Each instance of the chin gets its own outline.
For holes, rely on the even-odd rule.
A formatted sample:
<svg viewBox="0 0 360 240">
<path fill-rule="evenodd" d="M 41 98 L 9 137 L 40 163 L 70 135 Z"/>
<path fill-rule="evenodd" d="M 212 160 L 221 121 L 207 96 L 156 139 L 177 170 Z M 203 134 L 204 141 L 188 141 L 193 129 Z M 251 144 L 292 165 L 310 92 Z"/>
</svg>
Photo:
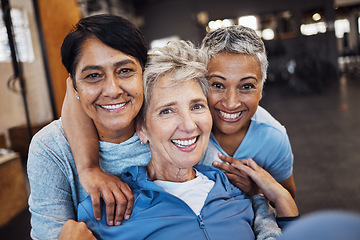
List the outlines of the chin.
<svg viewBox="0 0 360 240">
<path fill-rule="evenodd" d="M 132 122 L 120 122 L 116 123 L 110 123 L 105 126 L 110 130 L 115 131 L 120 131 L 130 127 L 130 126 Z"/>
<path fill-rule="evenodd" d="M 219 131 L 224 134 L 231 135 L 235 134 L 241 130 L 241 128 L 226 127 L 222 127 L 217 129 L 219 130 Z"/>
</svg>

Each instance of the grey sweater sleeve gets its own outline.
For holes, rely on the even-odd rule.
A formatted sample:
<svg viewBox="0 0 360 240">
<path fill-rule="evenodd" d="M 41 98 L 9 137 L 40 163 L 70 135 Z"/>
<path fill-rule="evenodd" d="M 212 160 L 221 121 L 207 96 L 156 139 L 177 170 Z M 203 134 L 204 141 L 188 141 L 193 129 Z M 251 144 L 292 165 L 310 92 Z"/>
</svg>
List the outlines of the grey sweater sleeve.
<svg viewBox="0 0 360 240">
<path fill-rule="evenodd" d="M 33 138 L 30 145 L 29 150 L 27 169 L 31 192 L 29 198 L 29 210 L 31 213 L 31 239 L 57 239 L 64 223 L 70 219 L 76 219 L 76 212 L 73 194 L 75 191 L 75 173 L 70 164 L 71 152 L 64 137 L 61 133 L 57 126 L 58 121 L 55 121 L 37 133 Z"/>
<path fill-rule="evenodd" d="M 271 240 L 275 239 L 280 236 L 282 232 L 277 223 L 275 215 L 275 211 L 270 205 L 268 201 L 265 196 L 258 194 L 260 195 L 255 195 L 251 197 L 253 207 L 255 216 L 253 227 L 254 232 L 257 240 Z"/>
</svg>

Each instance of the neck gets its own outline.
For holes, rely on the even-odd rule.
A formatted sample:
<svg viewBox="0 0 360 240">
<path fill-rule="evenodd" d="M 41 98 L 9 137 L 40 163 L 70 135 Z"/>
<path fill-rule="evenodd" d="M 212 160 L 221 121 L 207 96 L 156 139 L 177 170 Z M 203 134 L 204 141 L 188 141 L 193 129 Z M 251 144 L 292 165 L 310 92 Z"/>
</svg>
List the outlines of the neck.
<svg viewBox="0 0 360 240">
<path fill-rule="evenodd" d="M 178 167 L 172 166 L 170 166 L 170 164 L 163 165 L 163 164 L 156 163 L 156 161 L 151 160 L 147 167 L 148 176 L 151 181 L 158 180 L 173 182 L 184 182 L 192 180 L 196 177 L 196 173 L 192 167 L 191 168 L 183 169 Z"/>
<path fill-rule="evenodd" d="M 106 130 L 97 128 L 100 142 L 101 141 L 115 143 L 121 143 L 127 140 L 133 136 L 135 132 L 135 129 L 134 124 L 130 124 L 128 127 L 120 130 L 104 129 Z"/>
<path fill-rule="evenodd" d="M 218 129 L 214 128 L 213 129 L 212 131 L 215 138 L 217 140 L 221 147 L 229 156 L 233 156 L 236 151 L 242 142 L 246 135 L 250 125 L 250 122 L 246 127 L 239 130 L 238 132 L 230 134 L 227 134 L 223 132 Z"/>
</svg>

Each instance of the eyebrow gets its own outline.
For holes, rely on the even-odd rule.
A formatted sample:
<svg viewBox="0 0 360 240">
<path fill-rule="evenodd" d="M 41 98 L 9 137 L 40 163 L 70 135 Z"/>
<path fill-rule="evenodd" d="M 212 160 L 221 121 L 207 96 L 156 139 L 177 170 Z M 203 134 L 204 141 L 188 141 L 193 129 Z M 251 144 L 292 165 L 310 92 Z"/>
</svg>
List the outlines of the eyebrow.
<svg viewBox="0 0 360 240">
<path fill-rule="evenodd" d="M 160 109 L 173 106 L 177 104 L 177 101 L 174 101 L 160 106 L 157 106 L 155 109 L 155 111 L 158 111 Z M 206 98 L 195 98 L 197 99 L 192 99 L 190 102 L 190 104 L 193 104 L 199 102 L 203 102 L 207 104 L 207 102 Z"/>
<path fill-rule="evenodd" d="M 227 80 L 226 78 L 220 75 L 214 74 L 209 76 L 209 80 L 214 77 L 219 78 L 225 81 Z M 241 78 L 240 81 L 248 80 L 249 79 L 253 79 L 257 81 L 259 80 L 257 78 L 252 76 L 248 76 L 248 77 Z"/>
<path fill-rule="evenodd" d="M 133 60 L 129 59 L 125 59 L 125 60 L 120 61 L 113 64 L 114 67 L 118 67 L 121 66 L 128 64 L 134 64 L 135 66 L 135 62 Z M 84 67 L 81 72 L 84 72 L 88 70 L 103 70 L 103 67 L 99 65 L 88 65 Z"/>
<path fill-rule="evenodd" d="M 161 109 L 163 108 L 170 107 L 176 105 L 177 102 L 175 101 L 168 103 L 164 105 L 156 106 L 155 111 L 156 112 Z"/>
<path fill-rule="evenodd" d="M 191 102 L 191 104 L 199 102 L 203 102 L 207 103 L 207 99 L 205 98 L 195 98 L 197 99 L 192 99 Z"/>
</svg>

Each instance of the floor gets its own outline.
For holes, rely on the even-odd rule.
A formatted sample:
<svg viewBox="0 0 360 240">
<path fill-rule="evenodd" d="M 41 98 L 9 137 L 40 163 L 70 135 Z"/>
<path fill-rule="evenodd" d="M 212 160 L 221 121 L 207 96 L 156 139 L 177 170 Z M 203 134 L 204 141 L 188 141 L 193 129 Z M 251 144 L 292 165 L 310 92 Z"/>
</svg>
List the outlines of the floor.
<svg viewBox="0 0 360 240">
<path fill-rule="evenodd" d="M 287 128 L 295 157 L 294 168 L 294 175 L 297 188 L 296 202 L 302 215 L 316 211 L 330 209 L 339 209 L 360 212 L 360 178 L 359 174 L 360 162 L 360 76 L 343 74 L 337 82 L 324 82 L 322 91 L 302 91 L 284 82 L 267 83 L 264 90 L 263 99 L 260 104 L 264 107 Z M 24 240 L 29 239 L 30 228 L 29 224 L 30 214 L 25 210 L 8 224 L 0 229 L 1 239 Z"/>
<path fill-rule="evenodd" d="M 357 74 L 347 76 L 343 74 L 338 81 L 324 85 L 322 92 L 302 93 L 297 92 L 287 84 L 277 83 L 266 85 L 261 105 L 266 109 L 287 128 L 294 155 L 294 176 L 297 189 L 296 200 L 301 214 L 328 209 L 340 209 L 360 212 L 360 177 L 359 172 L 360 164 L 360 78 Z"/>
</svg>

